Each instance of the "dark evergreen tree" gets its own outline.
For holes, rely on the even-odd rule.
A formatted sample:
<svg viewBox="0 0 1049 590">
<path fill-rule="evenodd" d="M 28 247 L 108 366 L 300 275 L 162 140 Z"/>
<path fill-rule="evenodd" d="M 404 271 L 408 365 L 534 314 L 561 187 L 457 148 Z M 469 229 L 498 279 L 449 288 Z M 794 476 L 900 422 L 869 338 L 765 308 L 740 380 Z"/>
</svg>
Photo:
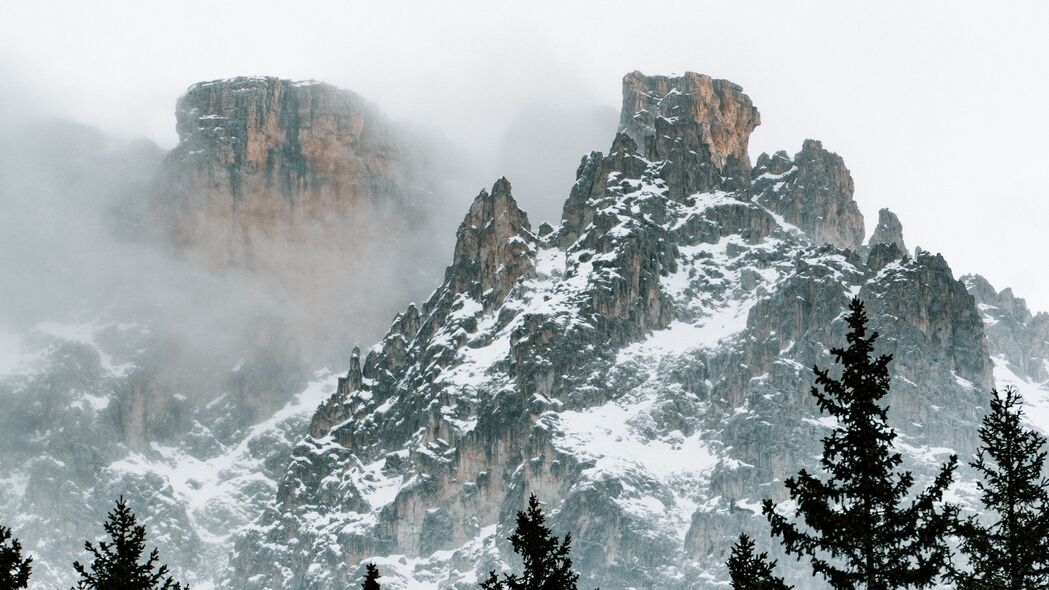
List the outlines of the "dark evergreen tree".
<svg viewBox="0 0 1049 590">
<path fill-rule="evenodd" d="M 111 541 L 100 541 L 97 547 L 90 542 L 85 542 L 85 548 L 92 556 L 90 567 L 75 561 L 74 568 L 80 577 L 75 590 L 184 590 L 183 586 L 168 575 L 167 565 L 156 566 L 160 556 L 154 548 L 146 560 L 142 561 L 145 545 L 146 532 L 144 527 L 137 524 L 135 515 L 122 497 L 116 501 L 115 509 L 109 513 L 103 526 Z"/>
<path fill-rule="evenodd" d="M 378 580 L 381 576 L 376 565 L 372 563 L 368 563 L 366 566 L 366 575 L 362 585 L 362 590 L 380 590 L 381 587 Z"/>
<path fill-rule="evenodd" d="M 957 520 L 957 508 L 941 504 L 945 489 L 950 485 L 958 460 L 953 455 L 928 487 L 908 501 L 914 475 L 900 469 L 901 457 L 892 447 L 897 433 L 887 425 L 887 407 L 879 403 L 889 390 L 889 356 L 872 357 L 878 333 L 867 335 L 867 318 L 862 302 L 856 297 L 849 306 L 847 348 L 830 350 L 841 369 L 841 379 L 834 378 L 828 371 L 815 368 L 817 386 L 811 389 L 820 409 L 836 419 L 839 427 L 823 439 L 822 468 L 827 477 L 826 481 L 805 470 L 784 482 L 795 505 L 794 516 L 805 523 L 800 526 L 775 510 L 772 500 L 764 500 L 763 512 L 770 523 L 773 536 L 780 537 L 786 553 L 809 559 L 814 574 L 823 576 L 834 589 L 886 590 L 896 588 L 924 588 L 934 584 L 950 563 L 946 540 Z"/>
<path fill-rule="evenodd" d="M 20 541 L 12 536 L 11 530 L 0 525 L 0 590 L 27 588 L 31 570 L 32 557 L 22 558 L 22 547 Z"/>
<path fill-rule="evenodd" d="M 1022 396 L 1014 389 L 1008 388 L 1001 394 L 995 390 L 990 401 L 990 411 L 984 418 L 979 432 L 981 446 L 971 466 L 984 476 L 978 483 L 982 503 L 993 520 L 989 525 L 972 516 L 960 525 L 961 550 L 968 560 L 969 570 L 954 572 L 955 580 L 960 590 L 992 588 L 1011 590 L 1028 590 L 1049 588 L 1049 493 L 1049 481 L 1042 475 L 1046 458 L 1045 437 L 1023 426 Z"/>
<path fill-rule="evenodd" d="M 776 563 L 775 561 L 770 562 L 766 553 L 755 554 L 755 542 L 745 534 L 741 534 L 737 543 L 733 546 L 731 554 L 727 564 L 733 590 L 790 590 L 791 586 L 786 585 L 782 578 L 776 577 L 773 573 Z"/>
<path fill-rule="evenodd" d="M 493 570 L 481 586 L 484 590 L 576 590 L 579 575 L 572 570 L 572 562 L 570 557 L 571 535 L 567 535 L 560 542 L 545 524 L 545 519 L 538 500 L 533 493 L 530 497 L 527 511 L 517 513 L 517 525 L 514 533 L 509 539 L 515 553 L 522 557 L 524 571 L 520 577 L 514 574 L 504 574 L 501 580 Z"/>
</svg>

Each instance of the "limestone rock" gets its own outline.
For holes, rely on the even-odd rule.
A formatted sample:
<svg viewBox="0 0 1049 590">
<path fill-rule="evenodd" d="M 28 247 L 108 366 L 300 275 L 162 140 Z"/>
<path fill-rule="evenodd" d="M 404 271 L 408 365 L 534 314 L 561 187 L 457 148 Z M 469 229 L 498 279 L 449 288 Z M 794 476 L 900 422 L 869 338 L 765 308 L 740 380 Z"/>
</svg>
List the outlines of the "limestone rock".
<svg viewBox="0 0 1049 590">
<path fill-rule="evenodd" d="M 903 236 L 903 228 L 897 216 L 890 210 L 886 208 L 879 209 L 879 216 L 878 223 L 869 241 L 871 247 L 879 243 L 888 243 L 895 244 L 901 253 L 906 253 L 908 252 Z"/>
<path fill-rule="evenodd" d="M 574 533 L 574 559 L 588 587 L 719 588 L 726 552 L 741 529 L 763 534 L 759 499 L 783 496 L 781 482 L 798 469 L 812 467 L 827 425 L 809 394 L 813 365 L 831 367 L 830 347 L 843 345 L 847 304 L 857 294 L 867 302 L 882 352 L 894 354 L 892 416 L 908 446 L 907 462 L 921 478 L 930 471 L 925 449 L 969 450 L 993 369 L 977 304 L 940 256 L 904 257 L 895 242 L 876 244 L 864 261 L 860 248 L 864 230 L 842 159 L 810 141 L 794 159 L 782 153 L 761 157 L 751 186 L 738 186 L 746 176 L 745 139 L 758 118 L 736 87 L 693 75 L 667 78 L 627 75 L 623 123 L 607 155 L 595 151 L 582 159 L 559 226 L 534 233 L 503 180 L 476 198 L 462 224 L 445 280 L 422 306 L 399 314 L 384 339 L 367 353 L 359 378 L 353 366 L 296 447 L 272 509 L 239 540 L 227 584 L 243 589 L 341 587 L 352 583 L 365 561 L 382 560 L 390 586 L 409 588 L 425 582 L 456 589 L 474 587 L 478 575 L 509 561 L 508 532 L 530 492 L 549 504 L 554 531 Z M 783 568 L 797 584 L 803 572 L 786 559 Z"/>
<path fill-rule="evenodd" d="M 368 290 L 398 290 L 404 297 L 423 296 L 439 278 L 440 251 L 429 246 L 429 232 L 437 223 L 440 179 L 434 172 L 443 150 L 389 121 L 357 94 L 325 83 L 262 77 L 241 77 L 194 84 L 177 103 L 178 144 L 167 156 L 156 181 L 153 225 L 163 227 L 177 251 L 213 271 L 242 273 L 279 304 L 288 333 L 280 338 L 303 343 L 311 359 L 327 354 L 333 363 L 348 353 L 343 326 L 353 325 L 354 337 L 375 338 L 386 326 L 376 317 L 390 317 L 400 305 L 391 299 L 372 297 Z"/>
<path fill-rule="evenodd" d="M 893 355 L 893 379 L 890 405 L 899 422 L 919 423 L 930 436 L 963 453 L 975 450 L 975 439 L 969 435 L 978 422 L 984 397 L 993 385 L 993 369 L 983 322 L 975 301 L 961 280 L 956 280 L 944 257 L 923 252 L 917 256 L 886 266 L 860 290 L 859 295 L 867 304 L 873 327 L 880 333 L 879 351 Z M 944 389 L 927 391 L 919 398 L 914 395 L 915 383 L 936 382 L 944 384 Z M 947 415 L 937 409 L 948 406 L 959 408 L 963 405 L 968 410 Z M 963 386 L 949 392 L 946 386 L 952 382 Z"/>
<path fill-rule="evenodd" d="M 462 293 L 483 302 L 487 310 L 497 306 L 518 279 L 535 277 L 534 258 L 536 236 L 532 234 L 527 215 L 519 209 L 511 193 L 511 186 L 507 178 L 501 178 L 494 184 L 490 193 L 482 190 L 473 203 L 458 230 L 452 265 L 446 271 L 446 279 L 455 293 Z"/>
<path fill-rule="evenodd" d="M 176 115 L 179 144 L 164 163 L 171 179 L 167 188 L 175 239 L 217 263 L 264 267 L 276 263 L 266 249 L 275 238 L 289 243 L 327 237 L 326 231 L 345 229 L 347 220 L 374 220 L 379 213 L 406 209 L 410 171 L 394 128 L 356 94 L 327 84 L 267 78 L 236 78 L 194 84 L 178 102 Z"/>
<path fill-rule="evenodd" d="M 1023 298 L 1016 297 L 1010 287 L 996 292 L 992 285 L 981 275 L 966 275 L 961 279 L 978 303 L 987 335 L 991 354 L 997 362 L 1002 362 L 1015 373 L 1036 383 L 1044 383 L 1049 377 L 1044 359 L 1049 355 L 1049 314 L 1043 311 L 1033 315 Z"/>
<path fill-rule="evenodd" d="M 665 162 L 661 175 L 670 187 L 669 197 L 679 200 L 690 194 L 718 189 L 745 192 L 749 187 L 751 165 L 747 151 L 750 133 L 760 124 L 760 115 L 740 86 L 726 80 L 716 80 L 701 74 L 687 72 L 679 77 L 649 76 L 635 70 L 623 78 L 623 107 L 621 111 L 620 130 L 634 140 L 647 160 Z"/>
<path fill-rule="evenodd" d="M 724 587 L 726 553 L 741 530 L 768 540 L 759 500 L 784 498 L 783 479 L 814 466 L 829 424 L 809 394 L 815 366 L 834 367 L 828 349 L 844 345 L 847 303 L 857 295 L 866 302 L 881 353 L 893 354 L 890 423 L 897 428 L 905 465 L 921 484 L 949 452 L 970 453 L 992 378 L 1011 371 L 1038 379 L 1049 355 L 1047 314 L 1032 315 L 1021 300 L 975 276 L 957 280 L 942 255 L 902 252 L 902 233 L 889 222 L 866 251 L 849 175 L 840 158 L 810 140 L 794 158 L 783 152 L 761 156 L 750 171 L 745 140 L 759 118 L 737 86 L 692 74 L 671 78 L 627 75 L 622 127 L 607 153 L 594 152 L 582 158 L 559 225 L 541 225 L 535 234 L 503 178 L 468 206 L 440 284 L 422 303 L 403 306 L 375 345 L 352 353 L 345 373 L 323 377 L 282 409 L 244 423 L 244 408 L 266 407 L 261 390 L 291 373 L 276 357 L 247 358 L 207 412 L 171 397 L 171 404 L 153 404 L 134 377 L 105 368 L 126 356 L 83 342 L 44 342 L 51 363 L 49 372 L 0 382 L 0 394 L 29 415 L 0 414 L 1 460 L 19 499 L 0 493 L 0 516 L 13 515 L 17 501 L 43 508 L 27 522 L 34 536 L 58 547 L 75 537 L 67 516 L 83 495 L 131 489 L 138 498 L 161 498 L 151 514 L 181 572 L 203 572 L 192 581 L 237 590 L 316 590 L 354 586 L 366 562 L 378 562 L 386 587 L 466 590 L 490 569 L 507 569 L 514 558 L 506 539 L 530 492 L 544 501 L 553 531 L 574 536 L 573 558 L 586 587 L 703 590 Z M 282 139 L 258 169 L 236 140 L 247 135 L 205 128 L 213 145 L 187 131 L 199 154 L 181 150 L 192 182 L 212 177 L 229 197 L 234 176 L 267 199 L 288 187 L 293 203 L 326 191 L 306 158 L 282 150 L 304 140 Z M 225 83 L 245 90 L 201 89 L 201 103 L 244 105 L 243 113 L 269 113 L 296 91 L 314 105 L 327 90 L 258 80 Z M 812 580 L 803 566 L 768 547 L 789 582 L 802 589 Z M 286 113 L 311 113 L 311 130 L 324 131 L 326 119 L 300 102 Z M 278 128 L 302 128 L 303 120 L 275 115 Z M 257 134 L 271 115 L 244 117 Z M 207 464 L 205 481 L 177 477 Z M 58 460 L 77 471 L 76 480 L 62 480 Z M 349 142 L 365 171 L 368 148 Z M 962 468 L 959 502 L 974 481 Z M 216 577 L 223 551 L 233 546 L 227 569 Z M 125 336 L 127 350 L 142 348 Z"/>
<path fill-rule="evenodd" d="M 867 254 L 866 267 L 867 271 L 871 274 L 876 274 L 883 268 L 889 264 L 898 260 L 906 256 L 905 252 L 901 251 L 896 243 L 888 242 L 890 243 L 880 242 L 870 246 Z"/>
<path fill-rule="evenodd" d="M 762 154 L 753 173 L 754 181 L 752 197 L 773 212 L 783 217 L 786 222 L 798 227 L 819 244 L 828 244 L 858 252 L 865 236 L 862 213 L 853 199 L 854 187 L 852 178 L 841 157 L 824 149 L 821 142 L 807 139 L 794 158 L 791 166 L 787 167 L 785 154 L 781 152 L 771 157 Z"/>
</svg>

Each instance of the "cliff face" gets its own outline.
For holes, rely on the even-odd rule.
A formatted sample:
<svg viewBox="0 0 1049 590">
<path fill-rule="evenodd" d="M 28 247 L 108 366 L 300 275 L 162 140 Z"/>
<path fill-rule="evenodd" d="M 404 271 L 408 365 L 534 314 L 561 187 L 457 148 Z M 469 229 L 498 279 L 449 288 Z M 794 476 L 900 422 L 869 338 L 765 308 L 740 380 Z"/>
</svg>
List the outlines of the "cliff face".
<svg viewBox="0 0 1049 590">
<path fill-rule="evenodd" d="M 1045 383 L 1049 378 L 1049 367 L 1043 360 L 1049 356 L 1049 314 L 1044 312 L 1032 313 L 1023 299 L 1015 295 L 1010 287 L 997 292 L 986 279 L 979 275 L 966 275 L 962 279 L 968 290 L 975 298 L 985 325 L 990 351 L 997 366 L 1004 372 L 1012 373 L 1012 381 L 1016 376 L 1034 383 Z"/>
<path fill-rule="evenodd" d="M 55 257 L 54 268 L 79 266 L 100 271 L 89 281 L 73 281 L 78 272 L 50 272 L 44 281 L 23 281 L 16 288 L 55 292 L 74 311 L 25 330 L 16 346 L 27 365 L 0 370 L 0 469 L 12 476 L 0 481 L 0 522 L 18 522 L 21 537 L 35 556 L 34 581 L 41 587 L 67 587 L 84 538 L 93 538 L 113 499 L 123 494 L 155 535 L 166 559 L 194 586 L 216 577 L 226 564 L 225 538 L 255 518 L 277 489 L 272 476 L 283 472 L 291 448 L 321 400 L 314 388 L 334 388 L 336 379 L 316 370 L 344 360 L 356 341 L 380 337 L 393 313 L 440 280 L 440 267 L 430 261 L 445 252 L 432 246 L 436 195 L 433 167 L 441 152 L 380 115 L 357 95 L 325 84 L 265 78 L 236 78 L 193 85 L 176 104 L 179 145 L 167 154 L 145 143 L 126 144 L 71 125 L 32 130 L 16 145 L 0 146 L 46 164 L 31 173 L 0 175 L 0 195 L 31 195 L 63 206 L 38 206 L 62 223 L 41 224 L 42 261 Z M 17 158 L 0 164 L 5 173 L 26 167 Z M 68 206 L 51 193 L 70 196 Z"/>
<path fill-rule="evenodd" d="M 382 341 L 357 360 L 312 420 L 309 434 L 298 443 L 271 510 L 238 540 L 226 585 L 236 588 L 326 588 L 352 584 L 365 561 L 378 562 L 391 587 L 473 588 L 479 575 L 513 561 L 505 540 L 529 492 L 546 502 L 555 531 L 574 533 L 574 558 L 589 587 L 716 588 L 728 548 L 741 529 L 767 539 L 757 505 L 762 497 L 782 495 L 780 481 L 801 467 L 811 467 L 826 425 L 809 395 L 812 365 L 831 366 L 828 349 L 843 344 L 846 305 L 855 294 L 867 300 L 874 327 L 883 332 L 879 351 L 894 354 L 893 420 L 906 440 L 908 463 L 922 473 L 945 446 L 967 453 L 993 369 L 976 303 L 940 256 L 903 257 L 894 243 L 889 251 L 862 257 L 863 226 L 843 161 L 816 142 L 807 142 L 797 157 L 763 157 L 751 172 L 745 145 L 758 117 L 745 94 L 729 83 L 691 74 L 673 79 L 632 73 L 625 78 L 623 124 L 607 155 L 596 151 L 582 159 L 559 226 L 542 225 L 534 234 L 503 179 L 477 197 L 459 229 L 454 256 L 442 283 L 425 304 L 401 312 Z"/>
<path fill-rule="evenodd" d="M 390 122 L 355 93 L 316 81 L 296 82 L 275 78 L 234 78 L 194 84 L 177 103 L 178 146 L 166 157 L 156 183 L 154 226 L 164 227 L 178 252 L 214 272 L 237 271 L 259 284 L 263 297 L 270 298 L 287 332 L 282 339 L 302 344 L 307 362 L 343 360 L 355 338 L 377 338 L 397 302 L 423 296 L 439 278 L 439 252 L 432 247 L 433 228 L 443 226 L 438 196 L 441 182 L 453 175 L 439 147 Z M 404 294 L 402 300 L 378 295 L 390 291 Z M 346 338 L 346 325 L 353 325 L 353 336 Z"/>
<path fill-rule="evenodd" d="M 214 262 L 266 268 L 279 263 L 271 249 L 276 245 L 329 241 L 335 246 L 353 235 L 338 235 L 354 227 L 360 230 L 378 222 L 411 222 L 412 186 L 406 152 L 392 127 L 356 94 L 323 83 L 290 81 L 273 78 L 235 78 L 194 84 L 178 102 L 176 115 L 179 144 L 166 161 L 175 236 L 179 243 Z"/>
</svg>

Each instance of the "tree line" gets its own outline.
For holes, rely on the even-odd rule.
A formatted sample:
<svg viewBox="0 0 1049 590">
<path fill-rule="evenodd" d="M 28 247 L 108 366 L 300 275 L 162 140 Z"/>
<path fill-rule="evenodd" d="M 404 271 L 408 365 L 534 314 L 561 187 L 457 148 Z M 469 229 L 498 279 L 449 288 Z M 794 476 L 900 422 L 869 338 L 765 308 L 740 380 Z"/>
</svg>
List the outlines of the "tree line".
<svg viewBox="0 0 1049 590">
<path fill-rule="evenodd" d="M 944 582 L 962 590 L 1049 590 L 1049 481 L 1043 476 L 1047 438 L 1023 425 L 1023 397 L 1014 389 L 992 390 L 989 409 L 979 430 L 980 448 L 970 465 L 983 477 L 977 484 L 984 515 L 961 517 L 959 507 L 943 500 L 957 468 L 958 456 L 951 455 L 928 486 L 913 494 L 914 474 L 901 468 L 902 456 L 892 445 L 898 434 L 888 424 L 888 407 L 882 401 L 889 392 L 891 355 L 873 356 L 878 333 L 867 334 L 868 319 L 862 301 L 853 298 L 848 319 L 847 346 L 829 351 L 841 369 L 840 378 L 816 366 L 816 381 L 811 391 L 820 410 L 835 419 L 837 426 L 823 440 L 820 475 L 804 469 L 784 482 L 790 501 L 779 506 L 767 498 L 761 510 L 786 554 L 809 563 L 813 575 L 823 578 L 834 590 L 886 590 L 929 587 Z M 103 525 L 110 540 L 84 546 L 92 558 L 90 564 L 73 563 L 79 579 L 73 590 L 189 590 L 170 576 L 154 548 L 144 560 L 146 533 L 122 497 Z M 515 532 L 508 539 L 523 565 L 522 574 L 491 572 L 479 585 L 482 590 L 576 590 L 579 576 L 572 567 L 570 534 L 558 539 L 547 526 L 539 500 L 531 494 L 526 510 L 518 512 Z M 758 553 L 754 539 L 741 533 L 726 564 L 734 590 L 790 590 L 766 552 Z M 23 557 L 21 544 L 6 527 L 0 527 L 0 590 L 27 588 L 33 559 Z M 381 575 L 375 563 L 366 563 L 363 590 L 379 590 Z"/>
</svg>

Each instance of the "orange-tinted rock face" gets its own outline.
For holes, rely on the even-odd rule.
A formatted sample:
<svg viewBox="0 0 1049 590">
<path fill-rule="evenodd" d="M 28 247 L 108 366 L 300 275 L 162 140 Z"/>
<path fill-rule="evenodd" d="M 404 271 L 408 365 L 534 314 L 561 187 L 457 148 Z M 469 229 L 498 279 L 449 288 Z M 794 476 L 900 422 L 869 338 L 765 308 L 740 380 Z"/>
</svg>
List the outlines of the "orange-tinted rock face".
<svg viewBox="0 0 1049 590">
<path fill-rule="evenodd" d="M 353 325 L 352 339 L 379 336 L 378 317 L 386 317 L 429 282 L 416 270 L 428 262 L 422 235 L 432 192 L 421 171 L 426 160 L 408 147 L 396 128 L 356 94 L 324 83 L 291 81 L 268 77 L 229 79 L 195 84 L 177 103 L 178 146 L 166 158 L 158 181 L 161 207 L 172 241 L 187 255 L 213 270 L 239 269 L 259 280 L 303 337 L 319 345 L 335 331 Z M 374 302 L 379 292 L 387 302 Z"/>
<path fill-rule="evenodd" d="M 293 82 L 272 78 L 239 78 L 196 84 L 178 101 L 177 128 L 181 142 L 165 162 L 174 213 L 174 234 L 177 241 L 213 263 L 242 265 L 252 268 L 280 268 L 285 262 L 274 258 L 273 241 L 302 245 L 335 239 L 334 247 L 346 237 L 338 235 L 349 226 L 360 231 L 374 224 L 381 214 L 401 210 L 411 189 L 404 156 L 391 129 L 359 96 L 326 84 Z"/>
<path fill-rule="evenodd" d="M 682 198 L 696 192 L 704 192 L 715 189 L 738 191 L 747 189 L 751 167 L 747 149 L 750 134 L 760 123 L 760 115 L 740 86 L 730 82 L 691 72 L 679 77 L 648 76 L 636 71 L 624 76 L 620 129 L 634 140 L 642 154 L 650 161 L 668 160 L 669 164 L 664 174 L 669 184 L 680 186 L 670 197 Z"/>
</svg>

